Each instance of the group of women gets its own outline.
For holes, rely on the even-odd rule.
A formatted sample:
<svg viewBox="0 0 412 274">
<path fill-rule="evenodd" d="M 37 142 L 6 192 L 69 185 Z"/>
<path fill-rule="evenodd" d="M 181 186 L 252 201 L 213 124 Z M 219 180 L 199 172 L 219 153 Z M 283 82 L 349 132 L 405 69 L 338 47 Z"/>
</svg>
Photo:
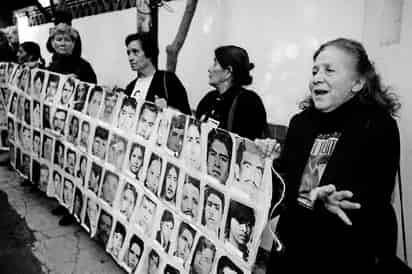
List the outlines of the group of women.
<svg viewBox="0 0 412 274">
<path fill-rule="evenodd" d="M 278 141 L 268 138 L 265 106 L 258 94 L 244 87 L 252 83 L 250 71 L 254 66 L 245 50 L 236 46 L 222 46 L 215 50 L 212 64 L 209 70 L 209 83 L 214 89 L 205 95 L 198 105 L 195 115 L 201 122 L 212 121 L 222 128 L 256 141 L 266 155 L 275 159 L 274 166 L 284 177 L 286 184 L 286 196 L 283 203 L 277 230 L 278 235 L 285 248 L 281 255 L 274 251 L 268 266 L 268 272 L 293 273 L 300 271 L 323 273 L 371 273 L 379 262 L 395 254 L 396 244 L 396 220 L 391 203 L 391 198 L 400 155 L 400 139 L 395 117 L 400 106 L 396 96 L 388 88 L 384 87 L 362 44 L 354 40 L 339 38 L 322 44 L 313 55 L 313 64 L 308 96 L 300 104 L 302 111 L 292 117 L 285 142 L 281 150 Z M 58 22 L 52 32 L 47 45 L 53 56 L 47 69 L 64 74 L 72 74 L 83 81 L 97 83 L 96 76 L 90 64 L 81 57 L 81 42 L 79 34 L 68 22 Z M 40 50 L 29 41 L 20 45 L 18 56 L 19 63 L 29 63 L 33 66 L 42 66 Z M 63 224 L 72 223 L 67 212 Z M 172 90 L 168 97 L 174 96 Z"/>
</svg>

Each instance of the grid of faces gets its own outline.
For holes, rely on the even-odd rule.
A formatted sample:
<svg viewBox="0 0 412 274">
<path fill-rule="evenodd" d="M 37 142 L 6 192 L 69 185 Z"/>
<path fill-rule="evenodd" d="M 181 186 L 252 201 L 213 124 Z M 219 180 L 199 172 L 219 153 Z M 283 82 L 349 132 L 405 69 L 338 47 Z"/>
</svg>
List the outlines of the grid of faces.
<svg viewBox="0 0 412 274">
<path fill-rule="evenodd" d="M 21 80 L 24 69 L 7 63 L 5 80 L 9 87 L 5 125 L 8 132 L 7 140 L 13 167 L 23 176 L 28 178 L 50 197 L 54 197 L 71 212 L 84 229 L 111 254 L 115 261 L 129 273 L 223 273 L 227 270 L 236 273 L 249 273 L 255 259 L 266 216 L 260 212 L 268 212 L 269 202 L 265 210 L 261 210 L 261 196 L 266 194 L 264 186 L 267 163 L 254 143 L 225 131 L 209 127 L 193 118 L 170 109 L 161 110 L 149 102 L 140 102 L 125 96 L 116 89 L 81 82 L 76 79 L 44 70 L 35 69 L 29 72 L 28 80 Z M 9 66 L 13 66 L 13 70 L 8 74 Z"/>
</svg>

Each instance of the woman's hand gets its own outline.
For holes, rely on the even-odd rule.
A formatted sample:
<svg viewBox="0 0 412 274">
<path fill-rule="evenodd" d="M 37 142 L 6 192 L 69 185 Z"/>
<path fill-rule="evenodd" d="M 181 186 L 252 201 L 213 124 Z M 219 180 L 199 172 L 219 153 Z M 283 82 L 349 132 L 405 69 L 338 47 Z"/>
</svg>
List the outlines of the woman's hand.
<svg viewBox="0 0 412 274">
<path fill-rule="evenodd" d="M 281 146 L 279 142 L 275 139 L 265 138 L 267 139 L 255 139 L 255 143 L 259 148 L 265 157 L 269 157 L 270 158 L 275 159 L 279 158 L 281 150 Z"/>
<path fill-rule="evenodd" d="M 317 188 L 317 198 L 323 201 L 326 209 L 333 214 L 337 215 L 344 223 L 350 226 L 353 224 L 345 212 L 347 210 L 360 209 L 361 205 L 357 203 L 349 201 L 353 196 L 352 192 L 347 190 L 337 191 L 333 184 L 322 186 Z"/>
</svg>

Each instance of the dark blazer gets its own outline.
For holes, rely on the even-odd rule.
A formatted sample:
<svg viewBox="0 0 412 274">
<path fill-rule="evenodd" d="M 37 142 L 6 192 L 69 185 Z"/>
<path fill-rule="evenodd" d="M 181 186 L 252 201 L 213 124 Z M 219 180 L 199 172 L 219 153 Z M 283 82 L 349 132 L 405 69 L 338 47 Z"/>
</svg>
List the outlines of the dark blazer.
<svg viewBox="0 0 412 274">
<path fill-rule="evenodd" d="M 146 100 L 153 102 L 155 101 L 155 95 L 160 98 L 164 98 L 167 100 L 168 106 L 172 107 L 182 112 L 182 113 L 190 115 L 191 111 L 186 91 L 183 85 L 175 74 L 172 72 L 157 70 L 154 75 L 146 96 Z M 131 96 L 135 85 L 137 80 L 137 78 L 132 81 L 126 86 L 125 93 L 127 96 Z"/>
</svg>

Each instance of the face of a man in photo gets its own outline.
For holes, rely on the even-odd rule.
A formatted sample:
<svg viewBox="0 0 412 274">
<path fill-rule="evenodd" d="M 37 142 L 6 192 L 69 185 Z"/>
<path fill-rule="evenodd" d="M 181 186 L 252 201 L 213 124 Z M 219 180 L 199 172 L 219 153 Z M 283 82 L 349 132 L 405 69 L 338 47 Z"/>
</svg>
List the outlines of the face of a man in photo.
<svg viewBox="0 0 412 274">
<path fill-rule="evenodd" d="M 33 126 L 36 127 L 40 127 L 40 104 L 34 104 L 33 113 L 33 118 L 32 116 L 33 122 Z"/>
<path fill-rule="evenodd" d="M 208 229 L 216 233 L 218 232 L 220 223 L 221 221 L 223 211 L 223 207 L 221 199 L 216 195 L 216 194 L 212 193 L 207 197 L 205 207 L 205 224 Z"/>
<path fill-rule="evenodd" d="M 101 243 L 105 245 L 109 239 L 112 222 L 112 220 L 110 216 L 106 214 L 101 214 L 98 225 L 98 238 Z"/>
<path fill-rule="evenodd" d="M 180 153 L 182 148 L 184 133 L 184 129 L 182 128 L 172 127 L 170 130 L 169 137 L 167 145 L 169 149 L 175 152 Z"/>
<path fill-rule="evenodd" d="M 100 173 L 95 171 L 92 169 L 90 173 L 89 188 L 91 190 L 96 193 L 99 187 L 100 175 Z"/>
<path fill-rule="evenodd" d="M 257 154 L 245 150 L 243 153 L 242 159 L 240 163 L 239 182 L 243 184 L 248 184 L 254 186 L 260 186 L 263 174 L 264 168 L 264 159 Z"/>
<path fill-rule="evenodd" d="M 230 221 L 230 231 L 229 240 L 234 244 L 237 246 L 245 246 L 248 242 L 250 237 L 251 231 L 251 225 L 248 223 L 240 223 L 237 219 L 232 217 Z"/>
<path fill-rule="evenodd" d="M 127 257 L 127 264 L 133 271 L 135 268 L 138 264 L 140 260 L 142 251 L 141 250 L 140 246 L 136 243 L 132 243 L 132 244 L 129 249 L 129 251 Z"/>
<path fill-rule="evenodd" d="M 106 95 L 105 97 L 104 106 L 105 104 L 104 110 L 104 114 L 107 116 L 112 115 L 114 108 L 116 104 L 117 98 L 116 94 L 109 94 L 111 95 Z"/>
<path fill-rule="evenodd" d="M 187 163 L 192 167 L 196 169 L 200 169 L 201 163 L 201 150 L 200 137 L 200 133 L 198 129 L 195 125 L 190 125 L 188 128 L 186 136 L 186 141 L 184 151 L 185 149 L 185 157 L 186 163 Z"/>
<path fill-rule="evenodd" d="M 40 169 L 40 189 L 44 190 L 47 189 L 48 182 L 49 176 L 49 169 L 44 167 Z"/>
<path fill-rule="evenodd" d="M 65 182 L 64 184 L 63 195 L 63 199 L 66 204 L 69 205 L 71 204 L 72 196 L 72 184 L 68 183 L 70 182 Z"/>
<path fill-rule="evenodd" d="M 137 132 L 137 134 L 141 136 L 146 139 L 149 139 L 150 136 L 156 119 L 156 112 L 152 111 L 147 108 L 146 107 L 143 111 L 138 123 Z"/>
<path fill-rule="evenodd" d="M 73 153 L 69 152 L 67 155 L 67 168 L 69 173 L 73 175 L 74 173 L 76 159 L 76 155 Z"/>
<path fill-rule="evenodd" d="M 63 86 L 62 93 L 61 103 L 64 104 L 70 103 L 69 102 L 69 101 L 74 90 L 74 85 L 73 85 L 68 81 L 67 80 Z"/>
<path fill-rule="evenodd" d="M 130 154 L 129 161 L 129 170 L 133 173 L 137 175 L 143 163 L 143 152 L 141 148 L 142 147 L 134 146 Z"/>
<path fill-rule="evenodd" d="M 168 201 L 173 201 L 174 197 L 175 199 L 177 186 L 178 176 L 177 171 L 175 167 L 171 167 L 166 175 L 165 188 L 165 199 Z"/>
<path fill-rule="evenodd" d="M 55 131 L 60 132 L 58 133 L 63 133 L 65 122 L 66 117 L 66 113 L 65 113 L 61 111 L 56 111 L 54 118 L 53 126 Z"/>
<path fill-rule="evenodd" d="M 118 183 L 118 179 L 115 175 L 111 174 L 107 174 L 106 177 L 106 179 L 103 185 L 103 198 L 110 204 L 112 204 L 114 200 Z"/>
<path fill-rule="evenodd" d="M 47 89 L 46 93 L 46 97 L 52 97 L 56 94 L 58 82 L 56 81 L 50 81 L 48 86 Z"/>
<path fill-rule="evenodd" d="M 194 240 L 192 235 L 188 229 L 183 229 L 182 233 L 179 235 L 177 245 L 177 257 L 181 258 L 185 261 L 187 260 L 190 252 L 190 250 L 193 244 L 193 240 Z"/>
<path fill-rule="evenodd" d="M 130 42 L 127 46 L 127 53 L 130 66 L 133 71 L 137 71 L 137 72 L 141 71 L 147 67 L 151 62 L 149 58 L 147 58 L 141 46 L 141 44 L 139 40 L 135 40 Z"/>
<path fill-rule="evenodd" d="M 89 219 L 92 232 L 95 230 L 97 224 L 98 212 L 98 204 L 91 199 L 89 197 L 87 204 L 87 212 Z"/>
<path fill-rule="evenodd" d="M 51 159 L 52 147 L 52 139 L 48 138 L 44 141 L 43 150 L 43 152 L 44 158 L 49 160 Z"/>
<path fill-rule="evenodd" d="M 141 226 L 145 231 L 147 229 L 151 222 L 152 218 L 154 214 L 155 208 L 155 204 L 150 201 L 145 197 L 144 197 L 142 202 L 141 209 L 141 215 L 137 225 Z"/>
<path fill-rule="evenodd" d="M 212 142 L 208 152 L 207 163 L 207 168 L 208 174 L 214 177 L 219 180 L 222 184 L 226 184 L 225 183 L 229 174 L 230 162 L 228 149 L 226 148 L 225 144 L 220 141 L 216 139 Z"/>
<path fill-rule="evenodd" d="M 82 123 L 81 139 L 81 143 L 85 144 L 86 145 L 88 144 L 88 140 L 87 142 L 90 132 L 90 128 L 89 124 L 84 122 L 85 123 Z"/>
<path fill-rule="evenodd" d="M 124 106 L 123 105 L 119 113 L 118 122 L 118 127 L 122 129 L 131 129 L 133 126 L 134 120 L 134 116 L 136 111 L 132 106 L 128 105 Z"/>
<path fill-rule="evenodd" d="M 119 140 L 118 142 L 114 143 L 110 146 L 108 157 L 108 161 L 116 166 L 116 167 L 121 168 L 123 161 L 125 153 L 126 148 L 126 144 L 123 142 Z"/>
<path fill-rule="evenodd" d="M 198 250 L 195 254 L 193 265 L 193 268 L 197 274 L 207 274 L 211 273 L 212 266 L 214 257 L 214 253 L 212 249 L 205 247 L 202 251 Z"/>
<path fill-rule="evenodd" d="M 54 174 L 54 179 L 55 193 L 58 195 L 60 195 L 61 185 L 61 176 L 57 173 Z"/>
<path fill-rule="evenodd" d="M 183 186 L 182 194 L 181 209 L 184 214 L 191 217 L 195 220 L 197 219 L 198 213 L 198 209 L 199 205 L 200 197 L 199 189 L 197 187 L 190 183 L 185 183 Z"/>
<path fill-rule="evenodd" d="M 158 188 L 160 179 L 161 167 L 161 163 L 160 159 L 154 159 L 156 160 L 152 160 L 149 166 L 147 173 L 146 185 L 155 195 L 157 192 Z"/>
<path fill-rule="evenodd" d="M 106 140 L 105 140 L 98 136 L 95 136 L 93 144 L 93 151 L 92 149 L 93 154 L 102 159 L 106 158 L 105 157 Z"/>
</svg>

